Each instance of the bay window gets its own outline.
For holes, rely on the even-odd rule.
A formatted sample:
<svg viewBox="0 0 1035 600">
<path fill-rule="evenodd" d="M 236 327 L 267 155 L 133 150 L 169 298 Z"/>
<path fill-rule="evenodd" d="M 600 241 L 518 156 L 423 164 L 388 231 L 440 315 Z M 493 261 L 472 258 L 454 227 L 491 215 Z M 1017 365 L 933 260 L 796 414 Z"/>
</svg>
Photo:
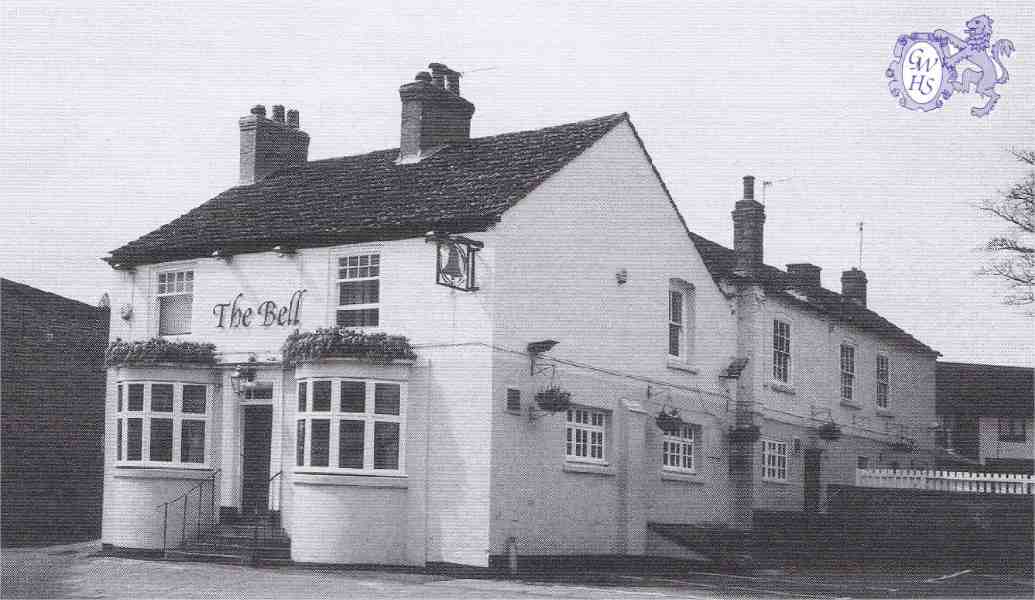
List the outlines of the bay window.
<svg viewBox="0 0 1035 600">
<path fill-rule="evenodd" d="M 116 460 L 124 465 L 194 467 L 205 466 L 208 434 L 210 386 L 202 384 L 167 382 L 120 382 L 117 386 L 116 437 Z"/>
<path fill-rule="evenodd" d="M 313 379 L 300 381 L 298 385 L 298 409 L 296 425 L 296 465 L 299 471 L 388 475 L 398 475 L 404 472 L 403 458 L 405 387 L 400 383 L 349 379 Z"/>
</svg>

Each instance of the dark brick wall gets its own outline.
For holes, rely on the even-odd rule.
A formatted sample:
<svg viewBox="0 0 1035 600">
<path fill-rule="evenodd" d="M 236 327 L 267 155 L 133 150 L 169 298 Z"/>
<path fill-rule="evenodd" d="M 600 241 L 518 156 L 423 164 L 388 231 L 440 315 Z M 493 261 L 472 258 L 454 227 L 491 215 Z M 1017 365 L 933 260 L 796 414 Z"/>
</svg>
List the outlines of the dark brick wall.
<svg viewBox="0 0 1035 600">
<path fill-rule="evenodd" d="M 2 543 L 6 545 L 37 542 L 87 539 L 99 536 L 103 479 L 103 446 L 105 379 L 103 357 L 108 335 L 108 311 L 6 280 L 0 280 L 0 419 L 2 423 Z"/>
</svg>

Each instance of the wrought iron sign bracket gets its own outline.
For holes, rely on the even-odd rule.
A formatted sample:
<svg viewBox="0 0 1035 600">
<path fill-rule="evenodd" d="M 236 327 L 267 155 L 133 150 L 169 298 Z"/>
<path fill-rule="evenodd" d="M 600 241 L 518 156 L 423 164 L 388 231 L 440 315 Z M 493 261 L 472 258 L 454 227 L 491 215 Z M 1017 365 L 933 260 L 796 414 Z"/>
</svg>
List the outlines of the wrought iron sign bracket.
<svg viewBox="0 0 1035 600">
<path fill-rule="evenodd" d="M 485 246 L 482 242 L 470 239 L 463 236 L 430 232 L 425 236 L 426 242 L 436 243 L 436 283 L 444 286 L 463 291 L 478 291 L 475 274 L 476 253 Z"/>
</svg>

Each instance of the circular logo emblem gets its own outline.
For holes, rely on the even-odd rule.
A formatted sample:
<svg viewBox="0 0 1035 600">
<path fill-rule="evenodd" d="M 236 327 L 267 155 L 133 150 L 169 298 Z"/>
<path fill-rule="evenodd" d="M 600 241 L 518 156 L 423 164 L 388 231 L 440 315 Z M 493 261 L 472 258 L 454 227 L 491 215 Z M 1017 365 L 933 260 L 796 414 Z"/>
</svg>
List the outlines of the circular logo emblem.
<svg viewBox="0 0 1035 600">
<path fill-rule="evenodd" d="M 929 33 L 914 33 L 898 37 L 894 50 L 895 59 L 886 70 L 886 76 L 890 79 L 889 86 L 892 95 L 899 98 L 899 104 L 907 109 L 927 111 L 942 107 L 944 101 L 952 95 L 953 89 L 952 83 L 956 76 L 955 68 L 945 66 L 947 43 L 945 39 L 936 39 Z"/>
</svg>

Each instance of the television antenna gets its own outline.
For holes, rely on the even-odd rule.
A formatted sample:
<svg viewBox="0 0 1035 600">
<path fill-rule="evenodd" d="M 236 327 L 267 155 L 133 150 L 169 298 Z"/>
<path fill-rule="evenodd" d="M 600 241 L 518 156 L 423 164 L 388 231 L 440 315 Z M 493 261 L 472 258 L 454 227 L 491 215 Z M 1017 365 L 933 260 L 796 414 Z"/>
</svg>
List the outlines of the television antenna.
<svg viewBox="0 0 1035 600">
<path fill-rule="evenodd" d="M 857 223 L 858 227 L 858 267 L 861 271 L 862 267 L 863 253 L 864 231 L 864 222 L 860 221 Z"/>
<path fill-rule="evenodd" d="M 770 187 L 774 185 L 774 183 L 780 183 L 792 180 L 794 177 L 788 177 L 780 179 L 772 180 L 763 180 L 762 185 L 762 204 L 765 204 L 766 192 L 766 188 Z"/>
</svg>

